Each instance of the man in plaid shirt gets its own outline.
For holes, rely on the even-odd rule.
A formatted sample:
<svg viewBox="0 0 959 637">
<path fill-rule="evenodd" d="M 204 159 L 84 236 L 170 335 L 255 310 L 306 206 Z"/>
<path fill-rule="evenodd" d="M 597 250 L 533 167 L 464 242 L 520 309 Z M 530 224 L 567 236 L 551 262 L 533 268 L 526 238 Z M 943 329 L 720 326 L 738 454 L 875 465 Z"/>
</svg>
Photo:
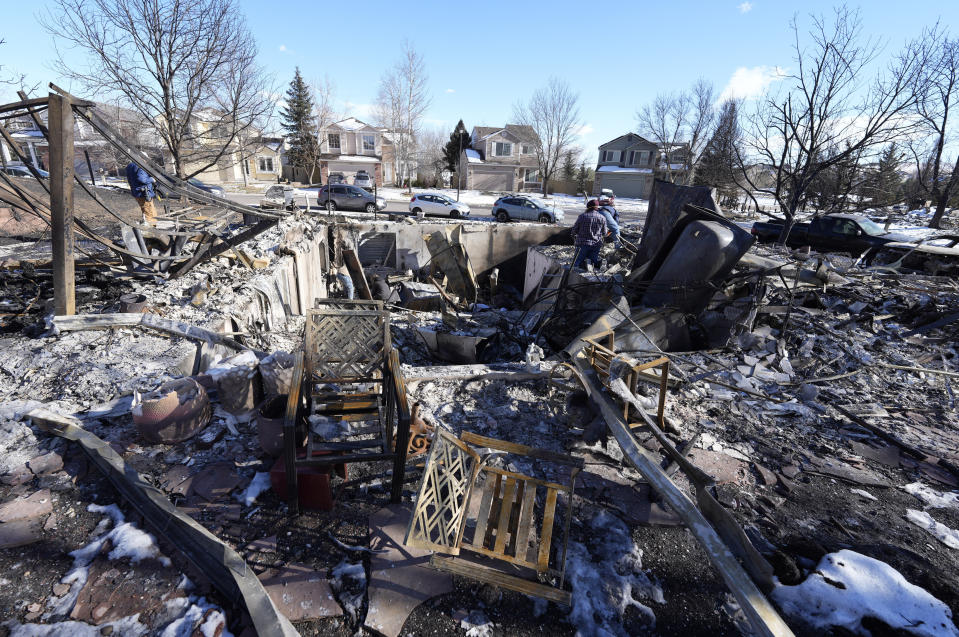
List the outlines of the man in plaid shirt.
<svg viewBox="0 0 959 637">
<path fill-rule="evenodd" d="M 585 262 L 589 262 L 596 266 L 599 262 L 599 256 L 607 230 L 606 218 L 598 211 L 598 204 L 596 200 L 589 200 L 586 211 L 580 214 L 573 226 L 571 231 L 574 238 L 574 245 L 576 249 L 576 256 L 572 267 L 582 267 Z"/>
</svg>

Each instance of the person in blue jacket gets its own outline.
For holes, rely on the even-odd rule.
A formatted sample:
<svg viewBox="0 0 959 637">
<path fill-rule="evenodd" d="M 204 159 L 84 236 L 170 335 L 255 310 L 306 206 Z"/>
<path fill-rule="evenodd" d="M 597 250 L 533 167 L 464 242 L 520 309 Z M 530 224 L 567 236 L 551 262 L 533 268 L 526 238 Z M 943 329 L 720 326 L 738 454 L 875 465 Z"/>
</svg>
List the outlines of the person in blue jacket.
<svg viewBox="0 0 959 637">
<path fill-rule="evenodd" d="M 602 195 L 599 200 L 599 206 L 598 211 L 605 217 L 607 229 L 612 236 L 614 247 L 618 249 L 621 247 L 620 240 L 620 228 L 618 224 L 618 214 L 612 204 L 612 200 L 608 195 Z"/>
<path fill-rule="evenodd" d="M 145 222 L 155 225 L 156 219 L 156 211 L 153 202 L 155 196 L 154 185 L 155 181 L 149 174 L 135 163 L 131 161 L 126 168 L 126 177 L 131 190 L 131 194 L 136 198 L 144 218 Z"/>
</svg>

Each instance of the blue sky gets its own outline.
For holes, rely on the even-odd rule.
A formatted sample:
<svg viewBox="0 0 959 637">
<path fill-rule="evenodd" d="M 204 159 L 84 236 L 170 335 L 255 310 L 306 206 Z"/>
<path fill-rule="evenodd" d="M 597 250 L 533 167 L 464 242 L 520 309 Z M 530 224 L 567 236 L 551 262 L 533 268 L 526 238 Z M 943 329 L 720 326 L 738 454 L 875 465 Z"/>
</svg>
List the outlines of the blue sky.
<svg viewBox="0 0 959 637">
<path fill-rule="evenodd" d="M 405 38 L 425 57 L 433 100 L 427 116 L 429 124 L 451 129 L 461 117 L 467 126 L 503 124 L 510 120 L 514 103 L 527 97 L 552 74 L 564 79 L 579 93 L 583 127 L 580 142 L 594 161 L 597 145 L 636 128 L 635 111 L 658 94 L 688 87 L 700 76 L 713 82 L 718 92 L 728 88 L 747 98 L 775 75 L 775 68 L 794 69 L 789 21 L 794 14 L 807 25 L 809 13 L 831 13 L 834 2 L 765 0 L 581 2 L 387 2 L 333 3 L 310 0 L 238 0 L 260 48 L 260 58 L 283 91 L 298 64 L 306 80 L 328 76 L 335 83 L 341 111 L 363 119 L 375 97 L 380 76 L 397 58 Z M 52 42 L 35 18 L 49 4 L 49 0 L 5 1 L 0 37 L 8 42 L 0 50 L 0 65 L 25 74 L 32 83 L 61 82 L 49 65 L 54 54 Z M 959 1 L 869 0 L 861 5 L 865 33 L 885 40 L 888 54 L 938 20 L 944 25 L 959 24 Z M 16 97 L 0 87 L 0 100 L 11 101 Z"/>
</svg>

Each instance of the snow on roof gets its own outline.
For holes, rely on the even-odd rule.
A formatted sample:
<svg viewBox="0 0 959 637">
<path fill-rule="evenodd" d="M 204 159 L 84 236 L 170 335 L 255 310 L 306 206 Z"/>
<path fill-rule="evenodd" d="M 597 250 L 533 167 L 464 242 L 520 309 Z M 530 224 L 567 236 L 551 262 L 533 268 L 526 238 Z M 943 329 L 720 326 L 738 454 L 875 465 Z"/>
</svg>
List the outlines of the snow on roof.
<svg viewBox="0 0 959 637">
<path fill-rule="evenodd" d="M 335 125 L 345 130 L 357 130 L 368 127 L 369 125 L 362 121 L 352 117 L 350 117 L 335 123 Z"/>
<path fill-rule="evenodd" d="M 651 174 L 653 169 L 645 168 L 630 168 L 615 166 L 600 166 L 596 172 L 622 173 L 643 174 Z"/>
<path fill-rule="evenodd" d="M 471 149 L 465 149 L 465 153 L 467 158 L 468 163 L 483 163 L 478 151 Z"/>
</svg>

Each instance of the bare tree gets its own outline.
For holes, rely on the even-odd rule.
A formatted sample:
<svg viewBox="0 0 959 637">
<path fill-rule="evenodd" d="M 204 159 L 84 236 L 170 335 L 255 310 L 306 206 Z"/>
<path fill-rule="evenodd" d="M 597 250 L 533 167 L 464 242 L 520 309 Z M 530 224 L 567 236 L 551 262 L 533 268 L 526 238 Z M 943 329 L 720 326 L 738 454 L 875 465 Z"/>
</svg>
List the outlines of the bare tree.
<svg viewBox="0 0 959 637">
<path fill-rule="evenodd" d="M 445 145 L 448 140 L 448 135 L 442 127 L 434 126 L 432 127 L 425 127 L 421 130 L 417 139 L 418 150 L 416 160 L 418 167 L 418 175 L 427 181 L 427 187 L 438 187 L 442 180 L 442 173 L 446 168 L 446 160 L 444 152 Z"/>
<path fill-rule="evenodd" d="M 661 170 L 668 181 L 692 184 L 695 178 L 695 171 L 710 135 L 715 117 L 715 93 L 712 83 L 700 78 L 689 91 L 658 95 L 651 104 L 644 105 L 636 114 L 640 134 L 648 138 L 659 146 L 662 153 Z"/>
<path fill-rule="evenodd" d="M 171 157 L 176 175 L 186 179 L 218 164 L 221 160 L 237 152 L 241 138 L 253 138 L 273 113 L 272 84 L 256 62 L 256 45 L 234 0 L 54 0 L 53 7 L 42 20 L 45 27 L 60 42 L 87 55 L 87 64 L 76 64 L 75 53 L 58 49 L 58 70 L 94 95 L 119 97 L 157 131 Z"/>
<path fill-rule="evenodd" d="M 415 159 L 417 138 L 422 124 L 423 117 L 431 102 L 427 89 L 428 76 L 425 69 L 425 62 L 408 41 L 403 44 L 401 57 L 392 68 L 383 75 L 374 109 L 374 114 L 379 124 L 390 129 L 396 150 L 396 155 L 409 186 L 412 185 L 411 167 Z"/>
<path fill-rule="evenodd" d="M 309 178 L 310 183 L 314 183 L 315 171 L 320 162 L 322 151 L 323 136 L 327 127 L 338 119 L 338 113 L 335 107 L 335 98 L 336 92 L 335 85 L 327 74 L 322 80 L 316 79 L 311 84 L 313 95 L 315 125 L 318 136 L 317 143 L 307 147 L 304 157 L 310 167 Z"/>
<path fill-rule="evenodd" d="M 537 137 L 531 141 L 542 173 L 542 194 L 548 196 L 548 184 L 555 176 L 561 164 L 563 156 L 573 145 L 580 122 L 578 103 L 578 95 L 572 91 L 567 82 L 551 76 L 545 87 L 536 90 L 528 101 L 514 106 L 514 119 L 518 124 L 531 127 Z"/>
<path fill-rule="evenodd" d="M 841 7 L 836 9 L 831 24 L 820 16 L 813 16 L 808 43 L 802 41 L 799 25 L 795 19 L 791 22 L 796 70 L 779 89 L 767 92 L 743 118 L 744 150 L 737 153 L 737 178 L 755 200 L 754 193 L 770 194 L 777 202 L 785 221 L 780 241 L 785 241 L 793 225 L 796 212 L 806 204 L 810 188 L 823 172 L 853 160 L 857 163 L 878 154 L 880 147 L 909 132 L 915 126 L 911 113 L 916 101 L 919 73 L 926 57 L 920 43 L 910 43 L 887 64 L 873 72 L 873 66 L 881 50 L 880 43 L 864 37 L 859 12 Z M 755 164 L 766 164 L 775 175 L 771 185 L 757 185 L 748 169 Z"/>
<path fill-rule="evenodd" d="M 944 155 L 950 145 L 956 132 L 956 119 L 953 111 L 955 99 L 959 99 L 959 39 L 951 38 L 937 26 L 925 32 L 920 40 L 929 44 L 928 59 L 917 79 L 917 89 L 916 112 L 920 120 L 920 133 L 906 144 L 914 160 L 917 177 L 916 184 L 920 198 L 930 200 L 935 211 L 929 225 L 933 228 L 939 228 L 947 205 L 959 182 L 959 156 L 950 166 Z"/>
</svg>

